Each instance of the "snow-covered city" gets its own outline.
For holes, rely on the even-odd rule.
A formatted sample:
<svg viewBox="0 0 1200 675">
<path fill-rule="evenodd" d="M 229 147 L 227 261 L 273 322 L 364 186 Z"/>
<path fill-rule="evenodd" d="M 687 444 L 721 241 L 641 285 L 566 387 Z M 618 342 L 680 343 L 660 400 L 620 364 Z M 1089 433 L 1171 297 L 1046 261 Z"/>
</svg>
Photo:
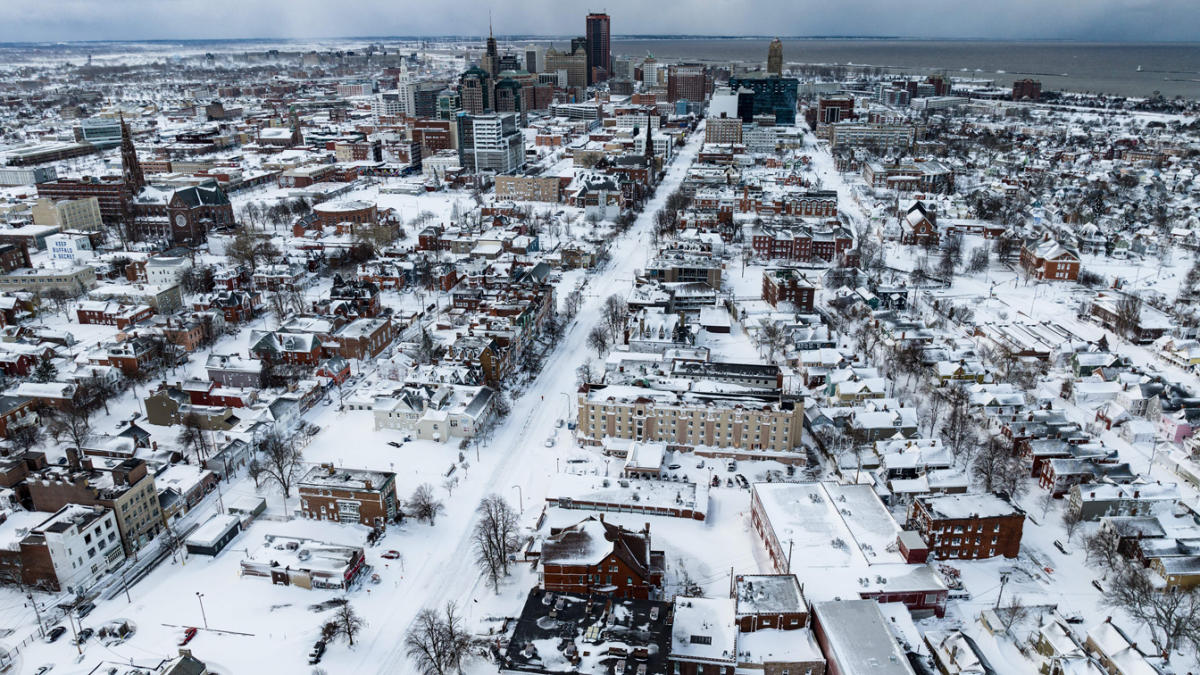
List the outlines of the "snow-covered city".
<svg viewBox="0 0 1200 675">
<path fill-rule="evenodd" d="M 458 31 L 482 37 L 0 44 L 0 673 L 125 675 L 336 674 L 824 675 L 895 674 L 1183 675 L 1200 669 L 1200 108 L 1179 77 L 1150 76 L 1141 95 L 1072 84 L 1068 75 L 813 61 L 798 39 L 746 39 L 747 56 L 657 56 L 617 38 L 620 15 L 569 9 L 580 36 L 499 35 L 485 14 Z"/>
</svg>

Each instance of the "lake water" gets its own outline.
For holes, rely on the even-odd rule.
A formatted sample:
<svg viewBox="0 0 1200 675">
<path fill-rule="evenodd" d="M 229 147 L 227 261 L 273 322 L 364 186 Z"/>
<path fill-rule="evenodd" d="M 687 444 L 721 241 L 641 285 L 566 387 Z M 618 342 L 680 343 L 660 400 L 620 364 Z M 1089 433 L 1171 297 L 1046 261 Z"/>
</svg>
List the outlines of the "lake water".
<svg viewBox="0 0 1200 675">
<path fill-rule="evenodd" d="M 1129 96 L 1147 96 L 1157 91 L 1168 97 L 1181 96 L 1200 100 L 1200 44 L 1114 44 L 1110 43 L 816 39 L 783 39 L 785 63 L 867 65 L 884 67 L 895 73 L 927 74 L 944 71 L 951 76 L 993 79 L 1000 86 L 1009 86 L 1013 80 L 1028 77 L 1042 81 L 1044 89 L 1096 92 Z M 769 39 L 613 39 L 613 53 L 643 58 L 648 53 L 667 60 L 692 59 L 719 62 L 741 61 L 765 63 Z"/>
</svg>

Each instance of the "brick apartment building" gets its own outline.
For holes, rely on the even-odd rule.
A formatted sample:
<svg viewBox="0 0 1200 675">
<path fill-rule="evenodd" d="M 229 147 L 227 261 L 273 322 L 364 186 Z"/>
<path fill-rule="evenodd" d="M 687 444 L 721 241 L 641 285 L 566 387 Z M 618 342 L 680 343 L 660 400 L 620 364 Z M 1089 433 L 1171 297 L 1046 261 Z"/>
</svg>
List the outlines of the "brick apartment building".
<svg viewBox="0 0 1200 675">
<path fill-rule="evenodd" d="M 102 177 L 84 177 L 80 179 L 61 179 L 37 184 L 37 193 L 39 198 L 46 198 L 53 201 L 85 199 L 91 197 L 96 197 L 99 203 L 101 216 L 105 224 L 115 224 L 122 218 L 132 197 L 132 192 L 119 176 L 106 176 Z"/>
<path fill-rule="evenodd" d="M 920 498 L 914 501 L 910 508 L 906 527 L 919 533 L 935 557 L 940 560 L 963 559 L 984 559 L 1001 555 L 1012 559 L 1018 556 L 1025 516 L 1024 512 L 1001 494 L 960 494 Z"/>
<path fill-rule="evenodd" d="M 664 552 L 651 550 L 649 523 L 640 531 L 633 531 L 605 522 L 602 516 L 588 518 L 571 526 L 553 531 L 542 547 L 539 566 L 539 586 L 548 591 L 577 594 L 601 594 L 624 599 L 654 599 L 660 595 L 663 580 L 665 557 Z"/>
<path fill-rule="evenodd" d="M 8 244 L 0 244 L 0 270 L 6 273 L 19 269 L 32 267 L 28 251 L 28 246 L 24 243 L 10 243 Z"/>
<path fill-rule="evenodd" d="M 555 176 L 541 177 L 511 176 L 495 176 L 495 192 L 497 200 L 552 202 L 556 203 L 562 201 L 563 193 L 563 180 Z"/>
<path fill-rule="evenodd" d="M 1081 265 L 1078 253 L 1050 238 L 1047 234 L 1040 239 L 1036 238 L 1023 242 L 1020 258 L 1020 264 L 1027 274 L 1040 280 L 1069 281 L 1077 281 Z"/>
<path fill-rule="evenodd" d="M 127 555 L 139 549 L 160 532 L 164 523 L 153 476 L 149 474 L 144 460 L 133 458 L 121 461 L 85 458 L 81 461 L 77 450 L 67 449 L 69 467 L 53 467 L 31 475 L 26 481 L 33 510 L 55 512 L 68 504 L 97 505 L 108 507 L 116 514 L 118 528 Z M 93 463 L 103 461 L 99 468 Z"/>
<path fill-rule="evenodd" d="M 383 527 L 397 515 L 397 500 L 395 488 L 395 474 L 391 472 L 356 469 L 336 468 L 331 464 L 323 464 L 311 469 L 297 484 L 301 511 L 306 518 L 337 521 L 344 523 L 357 523 L 373 527 Z"/>
<path fill-rule="evenodd" d="M 773 306 L 778 306 L 778 302 L 790 302 L 798 311 L 809 313 L 813 312 L 816 286 L 813 282 L 809 281 L 805 275 L 796 270 L 788 268 L 769 268 L 763 273 L 762 292 L 762 299 Z"/>
</svg>

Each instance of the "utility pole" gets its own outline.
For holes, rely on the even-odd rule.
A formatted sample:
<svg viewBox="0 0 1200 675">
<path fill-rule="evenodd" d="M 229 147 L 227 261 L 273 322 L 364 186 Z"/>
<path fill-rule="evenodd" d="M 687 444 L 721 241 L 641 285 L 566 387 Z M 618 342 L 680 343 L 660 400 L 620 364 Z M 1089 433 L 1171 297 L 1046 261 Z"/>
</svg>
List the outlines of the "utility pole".
<svg viewBox="0 0 1200 675">
<path fill-rule="evenodd" d="M 78 602 L 76 602 L 71 604 L 67 611 L 67 616 L 68 622 L 72 631 L 73 641 L 77 649 L 78 654 L 82 657 L 82 651 L 74 621 L 74 615 Z"/>
<path fill-rule="evenodd" d="M 790 574 L 791 560 L 792 559 L 793 545 L 794 544 L 793 540 L 789 539 L 789 546 L 787 558 L 787 566 L 786 570 L 788 574 Z"/>
<path fill-rule="evenodd" d="M 995 607 L 997 610 L 1000 606 L 1003 591 L 1007 582 L 1009 578 L 1009 572 L 1005 572 L 1000 574 L 1001 582 L 1000 589 L 996 601 Z"/>
<path fill-rule="evenodd" d="M 37 602 L 31 592 L 26 594 L 34 610 L 36 619 L 37 619 L 39 630 L 39 634 L 44 637 L 45 633 L 42 620 Z"/>
</svg>

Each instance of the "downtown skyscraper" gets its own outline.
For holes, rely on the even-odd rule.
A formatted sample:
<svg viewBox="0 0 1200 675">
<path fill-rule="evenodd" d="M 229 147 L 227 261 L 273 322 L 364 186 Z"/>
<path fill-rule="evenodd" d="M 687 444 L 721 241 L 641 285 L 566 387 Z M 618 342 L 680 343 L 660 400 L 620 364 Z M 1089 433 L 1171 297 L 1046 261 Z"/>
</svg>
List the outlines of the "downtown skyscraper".
<svg viewBox="0 0 1200 675">
<path fill-rule="evenodd" d="M 587 15 L 586 22 L 587 85 L 591 85 L 608 78 L 612 72 L 610 19 L 609 15 L 601 13 L 592 13 Z"/>
</svg>

